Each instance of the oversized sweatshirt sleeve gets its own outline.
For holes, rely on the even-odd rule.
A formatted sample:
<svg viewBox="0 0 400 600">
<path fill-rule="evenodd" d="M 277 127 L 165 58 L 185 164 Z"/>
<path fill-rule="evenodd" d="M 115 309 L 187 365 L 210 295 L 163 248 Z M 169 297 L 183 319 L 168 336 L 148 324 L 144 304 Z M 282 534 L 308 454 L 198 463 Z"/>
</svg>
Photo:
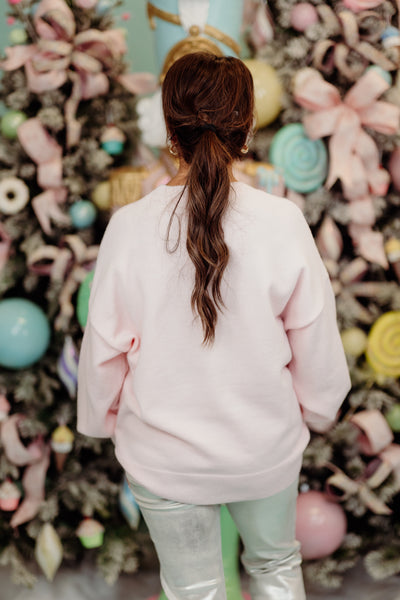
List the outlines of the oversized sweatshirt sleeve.
<svg viewBox="0 0 400 600">
<path fill-rule="evenodd" d="M 337 324 L 335 300 L 329 277 L 318 251 L 307 223 L 299 210 L 295 218 L 296 260 L 299 267 L 298 277 L 283 314 L 283 319 L 292 353 L 292 358 L 289 366 L 295 391 L 302 409 L 304 420 L 311 429 L 321 432 L 326 430 L 334 423 L 337 412 L 351 387 L 347 364 Z"/>
<path fill-rule="evenodd" d="M 112 218 L 107 228 L 101 244 L 90 295 L 88 319 L 85 329 L 80 352 L 78 372 L 78 391 L 77 428 L 81 433 L 94 437 L 112 437 L 115 429 L 121 390 L 128 370 L 127 353 L 134 343 L 136 336 L 127 307 L 129 302 L 126 296 L 126 282 L 129 275 L 129 259 L 124 252 L 123 236 L 121 230 L 121 216 L 116 213 Z"/>
</svg>

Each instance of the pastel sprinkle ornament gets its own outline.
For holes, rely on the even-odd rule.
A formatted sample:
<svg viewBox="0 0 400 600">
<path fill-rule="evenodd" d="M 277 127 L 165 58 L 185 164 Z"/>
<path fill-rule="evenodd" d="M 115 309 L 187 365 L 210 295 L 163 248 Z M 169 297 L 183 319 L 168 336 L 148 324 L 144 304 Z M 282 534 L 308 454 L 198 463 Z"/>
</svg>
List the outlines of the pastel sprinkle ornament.
<svg viewBox="0 0 400 600">
<path fill-rule="evenodd" d="M 101 135 L 101 146 L 108 154 L 112 156 L 116 155 L 120 155 L 123 151 L 126 138 L 125 134 L 117 127 L 112 125 L 108 127 Z"/>
<path fill-rule="evenodd" d="M 299 2 L 294 5 L 290 13 L 290 24 L 296 31 L 303 32 L 311 26 L 319 21 L 318 14 L 316 8 L 312 4 L 305 2 Z"/>
<path fill-rule="evenodd" d="M 8 298 L 0 301 L 0 366 L 12 369 L 21 369 L 29 367 L 35 363 L 46 353 L 50 340 L 50 326 L 47 317 L 40 307 L 25 298 Z"/>
<path fill-rule="evenodd" d="M 282 102 L 283 90 L 281 82 L 275 69 L 270 65 L 263 61 L 255 59 L 247 59 L 243 61 L 252 74 L 254 85 L 254 92 L 256 119 L 256 125 L 258 129 L 264 127 L 276 119 L 280 112 L 282 107 Z"/>
<path fill-rule="evenodd" d="M 336 503 L 329 500 L 326 494 L 318 491 L 307 491 L 298 495 L 297 502 L 296 533 L 296 539 L 301 543 L 301 552 L 303 559 L 308 560 L 319 559 L 329 556 L 341 546 L 347 530 L 347 522 L 345 513 L 342 507 Z"/>
<path fill-rule="evenodd" d="M 17 134 L 18 128 L 23 122 L 27 120 L 27 115 L 21 111 L 15 110 L 8 110 L 2 117 L 0 123 L 0 130 L 2 134 L 5 137 L 9 139 L 17 139 Z"/>
<path fill-rule="evenodd" d="M 391 311 L 382 315 L 373 325 L 369 333 L 366 354 L 367 361 L 376 373 L 391 377 L 400 377 L 400 311 Z"/>
<path fill-rule="evenodd" d="M 0 510 L 5 511 L 14 511 L 18 507 L 19 501 L 21 497 L 21 492 L 17 485 L 8 478 L 0 485 Z"/>
<path fill-rule="evenodd" d="M 300 193 L 308 193 L 316 190 L 322 186 L 327 176 L 328 168 L 328 158 L 326 149 L 322 140 L 312 140 L 308 138 L 301 123 L 294 123 L 283 126 L 273 137 L 270 149 L 270 160 L 273 165 L 278 168 L 283 175 L 287 188 Z"/>
<path fill-rule="evenodd" d="M 91 226 L 95 222 L 97 215 L 97 209 L 91 201 L 87 200 L 79 200 L 70 206 L 69 211 L 69 215 L 71 219 L 73 226 L 77 229 L 84 229 Z"/>
</svg>

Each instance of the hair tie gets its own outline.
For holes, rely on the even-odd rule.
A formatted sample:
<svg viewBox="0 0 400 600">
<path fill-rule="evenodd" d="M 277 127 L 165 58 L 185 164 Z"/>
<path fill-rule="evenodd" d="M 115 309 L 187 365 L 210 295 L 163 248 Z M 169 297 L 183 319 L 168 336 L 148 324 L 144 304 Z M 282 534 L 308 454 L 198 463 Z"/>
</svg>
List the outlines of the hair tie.
<svg viewBox="0 0 400 600">
<path fill-rule="evenodd" d="M 215 126 L 211 123 L 204 123 L 203 125 L 202 123 L 201 129 L 205 131 L 205 130 L 209 130 L 215 132 L 213 133 L 217 133 L 217 130 Z"/>
</svg>

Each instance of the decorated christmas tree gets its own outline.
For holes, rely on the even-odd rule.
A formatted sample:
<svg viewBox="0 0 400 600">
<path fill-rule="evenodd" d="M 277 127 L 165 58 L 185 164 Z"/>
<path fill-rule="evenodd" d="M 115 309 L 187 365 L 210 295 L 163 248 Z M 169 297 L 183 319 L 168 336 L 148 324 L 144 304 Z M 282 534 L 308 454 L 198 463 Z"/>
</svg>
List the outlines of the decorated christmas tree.
<svg viewBox="0 0 400 600">
<path fill-rule="evenodd" d="M 31 560 L 34 556 L 49 579 L 53 578 L 61 561 L 80 561 L 89 547 L 109 583 L 122 571 L 133 572 L 148 549 L 148 536 L 136 528 L 138 514 L 113 453 L 112 444 L 76 434 L 76 370 L 92 274 L 99 243 L 113 207 L 136 198 L 167 177 L 174 164 L 164 148 L 158 157 L 138 145 L 139 135 L 152 146 L 166 142 L 159 118 L 159 94 L 136 105 L 136 94 L 151 89 L 148 76 L 127 73 L 124 35 L 112 25 L 113 5 L 103 0 L 9 0 L 9 19 L 20 24 L 2 63 L 1 99 L 6 107 L 0 124 L 0 408 L 1 428 L 0 467 L 0 564 L 11 566 L 15 582 L 32 584 Z M 336 293 L 338 318 L 353 384 L 333 429 L 323 434 L 314 433 L 304 458 L 298 512 L 298 532 L 309 577 L 331 587 L 340 585 L 342 575 L 363 555 L 368 572 L 377 580 L 400 571 L 400 175 L 400 83 L 396 79 L 400 56 L 399 12 L 397 2 L 373 0 L 333 2 L 277 0 L 268 3 L 250 0 L 244 3 L 244 37 L 247 45 L 241 51 L 254 77 L 258 120 L 250 158 L 237 168 L 237 175 L 266 190 L 285 195 L 300 205 L 313 231 Z M 240 49 L 225 30 L 221 39 L 216 21 L 216 1 L 208 28 L 186 31 L 173 19 L 161 30 L 169 13 L 158 10 L 167 4 L 158 1 L 148 10 L 157 33 L 172 37 L 161 51 L 162 58 L 183 41 L 187 51 L 212 43 L 215 51 L 237 53 Z M 242 1 L 224 8 L 239 16 L 234 22 L 242 21 Z M 311 519 L 317 513 L 320 525 Z"/>
<path fill-rule="evenodd" d="M 63 559 L 81 560 L 84 548 L 98 547 L 97 560 L 107 580 L 112 582 L 121 570 L 132 572 L 136 567 L 138 545 L 119 506 L 127 503 L 127 490 L 121 486 L 121 473 L 114 460 L 112 445 L 75 434 L 76 407 L 76 379 L 78 351 L 86 316 L 90 280 L 100 240 L 109 216 L 110 196 L 109 172 L 129 163 L 135 155 L 138 137 L 135 111 L 136 93 L 149 92 L 153 86 L 153 76 L 127 73 L 125 33 L 113 26 L 112 2 L 48 0 L 9 0 L 8 23 L 18 23 L 2 63 L 1 99 L 5 107 L 1 121 L 0 154 L 0 367 L 1 446 L 0 451 L 0 565 L 11 565 L 14 581 L 30 585 L 34 577 L 27 567 L 34 556 L 50 580 Z"/>
<path fill-rule="evenodd" d="M 340 586 L 342 574 L 364 555 L 366 569 L 373 578 L 380 579 L 400 572 L 400 382 L 400 233 L 399 128 L 400 100 L 398 78 L 400 40 L 398 3 L 388 1 L 294 2 L 288 0 L 268 2 L 268 7 L 253 2 L 248 5 L 249 26 L 247 36 L 257 63 L 269 65 L 275 69 L 284 89 L 281 112 L 276 120 L 258 132 L 253 143 L 255 160 L 271 161 L 284 178 L 287 196 L 300 205 L 314 233 L 318 247 L 327 267 L 336 295 L 338 321 L 352 379 L 352 389 L 339 414 L 336 426 L 324 435 L 314 433 L 305 454 L 298 507 L 298 536 L 301 542 L 307 576 L 331 587 Z M 268 94 L 260 81 L 259 97 Z M 313 519 L 313 514 L 320 518 L 320 526 Z"/>
</svg>

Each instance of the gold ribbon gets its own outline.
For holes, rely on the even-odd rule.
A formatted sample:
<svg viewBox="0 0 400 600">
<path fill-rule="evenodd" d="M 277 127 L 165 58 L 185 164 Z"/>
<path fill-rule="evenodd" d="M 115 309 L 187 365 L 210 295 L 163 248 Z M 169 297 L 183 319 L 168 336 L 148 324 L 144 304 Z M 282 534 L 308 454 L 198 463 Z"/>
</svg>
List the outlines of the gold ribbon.
<svg viewBox="0 0 400 600">
<path fill-rule="evenodd" d="M 186 54 L 195 51 L 207 51 L 222 57 L 223 54 L 219 47 L 210 40 L 202 35 L 200 28 L 196 26 L 192 26 L 189 31 L 189 35 L 173 46 L 167 55 L 164 62 L 161 75 L 161 81 L 162 81 L 168 69 L 177 59 Z M 150 26 L 153 30 L 157 27 L 154 17 L 178 26 L 182 26 L 180 16 L 166 11 L 154 6 L 151 2 L 147 2 L 147 10 Z M 206 24 L 203 30 L 204 34 L 214 39 L 230 48 L 236 55 L 240 55 L 240 45 L 234 41 L 231 37 L 213 26 Z"/>
</svg>

